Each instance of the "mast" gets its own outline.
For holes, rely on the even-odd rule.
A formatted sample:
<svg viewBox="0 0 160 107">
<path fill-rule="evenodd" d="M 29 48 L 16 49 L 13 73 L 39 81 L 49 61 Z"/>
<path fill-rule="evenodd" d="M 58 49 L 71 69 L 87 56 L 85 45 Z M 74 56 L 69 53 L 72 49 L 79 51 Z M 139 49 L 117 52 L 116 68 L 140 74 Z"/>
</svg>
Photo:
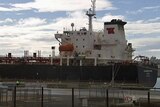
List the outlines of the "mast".
<svg viewBox="0 0 160 107">
<path fill-rule="evenodd" d="M 95 10 L 96 6 L 95 5 L 96 0 L 91 0 L 92 4 L 90 9 L 86 12 L 86 14 L 89 18 L 89 27 L 88 29 L 91 33 L 92 31 L 92 17 L 96 15 Z"/>
</svg>

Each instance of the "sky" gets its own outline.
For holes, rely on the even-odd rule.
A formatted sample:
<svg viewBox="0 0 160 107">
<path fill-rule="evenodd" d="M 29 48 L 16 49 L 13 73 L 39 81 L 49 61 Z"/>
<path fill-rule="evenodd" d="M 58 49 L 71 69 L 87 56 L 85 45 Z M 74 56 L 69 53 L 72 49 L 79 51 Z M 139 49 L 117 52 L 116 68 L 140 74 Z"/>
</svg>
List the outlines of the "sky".
<svg viewBox="0 0 160 107">
<path fill-rule="evenodd" d="M 71 23 L 74 23 L 76 29 L 80 29 L 82 27 L 88 28 L 88 19 L 86 15 L 85 16 L 86 11 L 90 8 L 91 4 L 91 0 L 0 0 L 0 56 L 4 56 L 8 53 L 12 53 L 13 56 L 23 56 L 24 50 L 29 50 L 30 54 L 39 50 L 41 51 L 42 56 L 49 56 L 51 53 L 51 46 L 56 46 L 56 52 L 58 55 L 58 48 L 59 44 L 54 37 L 54 34 L 58 32 L 62 33 L 64 28 L 70 31 L 71 27 Z M 103 23 L 112 19 L 121 19 L 127 22 L 127 25 L 125 25 L 125 29 L 126 35 L 127 40 L 133 44 L 133 48 L 136 50 L 133 57 L 138 55 L 142 55 L 150 57 L 154 56 L 160 59 L 160 0 L 96 0 L 96 17 L 93 21 L 93 27 L 94 31 L 98 31 L 103 29 Z"/>
</svg>

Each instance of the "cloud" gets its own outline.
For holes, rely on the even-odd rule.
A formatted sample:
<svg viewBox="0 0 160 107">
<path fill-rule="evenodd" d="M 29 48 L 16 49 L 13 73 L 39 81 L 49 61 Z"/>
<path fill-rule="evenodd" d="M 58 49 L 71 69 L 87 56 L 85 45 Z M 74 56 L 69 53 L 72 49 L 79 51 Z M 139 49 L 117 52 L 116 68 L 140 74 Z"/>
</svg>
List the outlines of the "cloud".
<svg viewBox="0 0 160 107">
<path fill-rule="evenodd" d="M 151 49 L 148 51 L 153 52 L 160 52 L 160 49 Z"/>
<path fill-rule="evenodd" d="M 9 8 L 5 7 L 0 7 L 0 12 L 11 12 L 16 11 L 29 10 L 31 8 L 25 8 L 27 9 L 15 7 L 7 7 Z"/>
<path fill-rule="evenodd" d="M 160 33 L 160 22 L 157 20 L 159 20 L 159 16 L 158 18 L 145 20 L 132 21 L 128 22 L 128 24 L 124 27 L 126 28 L 126 32 L 128 35 L 133 34 L 147 34 L 156 33 Z"/>
<path fill-rule="evenodd" d="M 12 11 L 10 8 L 2 7 L 0 7 L 0 11 Z M 14 10 L 14 9 L 13 8 L 13 10 Z"/>
<path fill-rule="evenodd" d="M 35 26 L 44 24 L 48 23 L 46 21 L 46 19 L 43 19 L 31 17 L 30 18 L 24 19 L 20 19 L 18 22 L 19 26 Z"/>
<path fill-rule="evenodd" d="M 140 51 L 135 51 L 134 54 L 133 58 L 136 56 L 140 55 L 150 57 L 154 56 L 155 57 L 160 58 L 159 52 L 158 51 L 154 52 L 156 51 L 144 51 L 138 52 Z"/>
<path fill-rule="evenodd" d="M 151 6 L 149 7 L 145 7 L 141 9 L 144 10 L 148 10 L 155 9 L 159 9 L 160 7 L 160 6 Z"/>
<path fill-rule="evenodd" d="M 128 11 L 125 13 L 132 14 L 137 14 L 141 13 L 145 11 L 152 10 L 159 10 L 160 8 L 160 6 L 152 6 L 148 7 L 144 7 L 139 9 L 135 11 Z"/>
<path fill-rule="evenodd" d="M 155 17 L 157 18 L 149 19 L 148 22 L 160 22 L 160 17 Z"/>
<path fill-rule="evenodd" d="M 14 21 L 14 20 L 10 18 L 7 18 L 3 20 L 0 20 L 0 24 L 2 24 L 13 23 Z"/>
<path fill-rule="evenodd" d="M 47 53 L 49 54 L 51 49 L 50 47 L 53 45 L 56 45 L 57 47 L 58 42 L 55 42 L 54 33 L 55 33 L 54 29 L 51 28 L 50 24 L 47 23 L 46 19 L 42 19 L 34 17 L 30 17 L 28 18 L 17 20 L 11 19 L 7 19 L 5 20 L 13 23 L 12 25 L 8 25 L 4 24 L 5 25 L 0 25 L 0 40 L 1 50 L 3 50 L 4 51 L 0 51 L 0 55 L 3 55 L 9 52 L 13 52 L 15 56 L 22 56 L 24 50 L 29 50 L 32 52 L 34 52 L 36 50 L 41 50 L 45 53 Z M 19 52 L 18 54 L 16 51 L 16 50 Z M 46 54 L 44 55 L 47 56 L 49 56 Z M 10 20 L 14 20 L 14 22 L 12 21 Z"/>
<path fill-rule="evenodd" d="M 155 38 L 151 37 L 148 37 L 144 38 L 139 38 L 131 39 L 130 42 L 131 40 L 134 45 L 136 49 L 137 48 L 148 46 L 150 45 L 151 47 L 151 45 L 160 44 L 160 37 L 153 37 Z"/>
<path fill-rule="evenodd" d="M 86 0 L 36 0 L 32 2 L 23 3 L 19 3 L 11 4 L 10 3 L 9 8 L 4 7 L 0 7 L 0 11 L 15 11 L 28 10 L 35 9 L 39 12 L 48 12 L 65 11 L 75 11 L 82 10 L 90 8 L 91 3 L 90 2 L 86 2 Z M 111 2 L 107 0 L 99 0 L 97 1 L 96 2 L 97 6 L 96 9 L 99 10 L 104 10 L 108 9 L 109 10 L 115 9 L 117 8 L 113 7 Z"/>
<path fill-rule="evenodd" d="M 156 18 L 145 20 L 129 21 L 127 25 L 125 26 L 126 32 L 127 38 L 128 36 L 128 41 L 132 43 L 134 48 L 136 48 L 135 55 L 146 55 L 150 57 L 153 56 L 159 57 L 160 59 L 160 56 L 158 52 L 160 52 L 157 50 L 160 50 L 160 35 L 159 37 L 160 29 L 160 24 L 159 17 L 154 17 Z"/>
<path fill-rule="evenodd" d="M 147 38 L 143 37 L 145 38 L 138 38 L 130 39 L 129 42 L 131 42 L 133 44 L 133 48 L 137 49 L 136 50 L 134 53 L 135 56 L 140 55 L 142 55 L 150 57 L 155 56 L 160 58 L 159 52 L 160 48 L 159 45 L 160 47 L 160 37 L 145 37 Z"/>
<path fill-rule="evenodd" d="M 88 16 L 85 15 L 85 11 L 75 11 L 71 12 L 67 12 L 68 19 L 69 18 L 86 18 Z"/>
<path fill-rule="evenodd" d="M 113 19 L 118 19 L 125 20 L 125 17 L 121 15 L 112 15 L 109 13 L 110 14 L 105 14 L 100 20 L 104 21 L 103 22 L 107 21 L 111 21 Z"/>
</svg>

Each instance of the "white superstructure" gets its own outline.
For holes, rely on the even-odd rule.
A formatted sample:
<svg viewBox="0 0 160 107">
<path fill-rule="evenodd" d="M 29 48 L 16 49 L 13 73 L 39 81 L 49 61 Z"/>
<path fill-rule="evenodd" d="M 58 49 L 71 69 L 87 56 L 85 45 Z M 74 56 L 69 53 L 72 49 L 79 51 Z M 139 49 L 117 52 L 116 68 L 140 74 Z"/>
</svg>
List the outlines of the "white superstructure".
<svg viewBox="0 0 160 107">
<path fill-rule="evenodd" d="M 114 19 L 109 22 L 105 22 L 104 25 L 104 30 L 101 32 L 96 32 L 92 31 L 92 17 L 95 16 L 95 0 L 93 0 L 92 3 L 92 9 L 89 9 L 86 14 L 89 18 L 89 26 L 88 31 L 85 27 L 80 29 L 79 31 L 74 31 L 73 29 L 74 25 L 73 23 L 71 24 L 72 28 L 72 31 L 64 31 L 63 34 L 58 34 L 60 33 L 55 34 L 55 38 L 60 42 L 59 52 L 60 51 L 61 64 L 62 64 L 62 60 L 66 58 L 67 60 L 67 65 L 69 65 L 71 59 L 79 57 L 84 57 L 82 58 L 89 59 L 94 59 L 94 65 L 96 65 L 101 62 L 113 61 L 131 61 L 132 59 L 132 54 L 134 50 L 132 49 L 132 45 L 131 43 L 127 43 L 127 41 L 125 37 L 124 26 L 127 23 L 120 20 Z M 80 66 L 82 62 L 80 59 Z M 83 60 L 84 63 L 84 59 Z"/>
</svg>

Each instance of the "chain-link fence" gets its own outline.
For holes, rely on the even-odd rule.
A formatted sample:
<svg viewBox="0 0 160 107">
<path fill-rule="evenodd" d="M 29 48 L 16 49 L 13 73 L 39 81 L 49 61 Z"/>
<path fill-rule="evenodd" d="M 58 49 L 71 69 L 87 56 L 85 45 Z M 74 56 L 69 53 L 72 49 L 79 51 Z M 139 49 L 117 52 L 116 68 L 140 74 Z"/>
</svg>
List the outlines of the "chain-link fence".
<svg viewBox="0 0 160 107">
<path fill-rule="evenodd" d="M 0 87 L 0 107 L 160 107 L 160 92 L 158 88 L 156 89 L 145 90 L 145 89 L 138 90 L 134 89 L 116 88 L 82 88 L 84 89 L 76 88 L 68 88 L 70 89 L 64 88 L 54 88 L 34 87 L 17 87 L 15 86 L 11 88 L 4 87 Z"/>
</svg>

